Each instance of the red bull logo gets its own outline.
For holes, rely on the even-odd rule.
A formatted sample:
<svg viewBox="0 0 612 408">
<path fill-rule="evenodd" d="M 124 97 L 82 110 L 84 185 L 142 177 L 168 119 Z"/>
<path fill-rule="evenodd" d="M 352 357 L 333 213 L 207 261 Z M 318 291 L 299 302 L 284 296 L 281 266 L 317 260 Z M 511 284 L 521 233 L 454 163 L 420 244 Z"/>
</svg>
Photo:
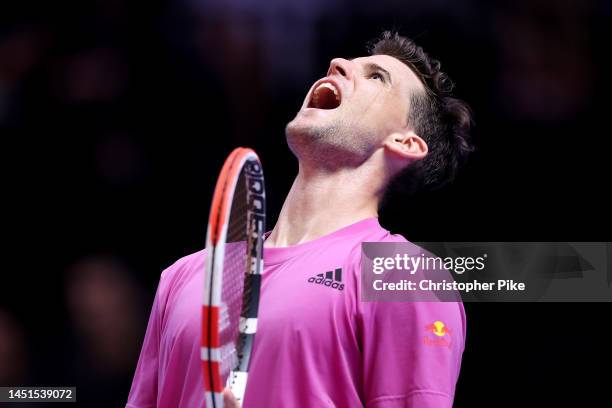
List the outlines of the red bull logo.
<svg viewBox="0 0 612 408">
<path fill-rule="evenodd" d="M 450 334 L 451 336 L 451 331 L 443 322 L 439 321 L 435 321 L 434 323 L 426 325 L 425 328 L 428 333 L 423 339 L 424 344 L 430 346 L 441 346 L 450 347 L 451 343 Z M 432 333 L 435 336 L 431 336 Z"/>
</svg>

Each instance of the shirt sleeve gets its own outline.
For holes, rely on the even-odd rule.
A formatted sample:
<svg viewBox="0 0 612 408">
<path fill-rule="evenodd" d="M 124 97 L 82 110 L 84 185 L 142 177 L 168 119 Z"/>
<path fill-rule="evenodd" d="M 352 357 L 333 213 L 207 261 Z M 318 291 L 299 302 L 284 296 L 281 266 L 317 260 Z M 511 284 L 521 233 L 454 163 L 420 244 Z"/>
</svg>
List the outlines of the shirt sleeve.
<svg viewBox="0 0 612 408">
<path fill-rule="evenodd" d="M 465 339 L 465 312 L 462 304 L 455 302 L 359 302 L 360 320 L 359 331 L 363 353 L 363 389 L 365 406 L 369 408 L 439 408 L 452 406 L 456 382 L 458 378 Z"/>
<path fill-rule="evenodd" d="M 159 367 L 159 354 L 162 317 L 160 306 L 163 302 L 163 291 L 164 276 L 167 270 L 162 273 L 156 293 L 149 319 L 144 340 L 128 398 L 126 408 L 153 408 L 157 406 L 158 381 Z"/>
</svg>

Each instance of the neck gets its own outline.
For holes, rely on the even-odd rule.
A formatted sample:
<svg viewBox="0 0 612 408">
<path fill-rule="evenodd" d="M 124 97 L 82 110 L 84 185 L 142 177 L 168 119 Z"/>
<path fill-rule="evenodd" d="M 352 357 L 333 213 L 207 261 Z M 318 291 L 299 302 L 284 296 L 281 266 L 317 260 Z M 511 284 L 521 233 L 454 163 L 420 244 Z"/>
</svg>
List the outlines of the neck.
<svg viewBox="0 0 612 408">
<path fill-rule="evenodd" d="M 299 244 L 315 239 L 333 232 L 339 229 L 364 219 L 377 216 L 378 206 L 380 195 L 380 189 L 377 185 L 377 179 L 367 165 L 356 168 L 330 171 L 318 167 L 314 169 L 300 164 L 298 174 L 284 203 L 275 226 L 265 243 L 265 247 L 281 247 Z"/>
</svg>

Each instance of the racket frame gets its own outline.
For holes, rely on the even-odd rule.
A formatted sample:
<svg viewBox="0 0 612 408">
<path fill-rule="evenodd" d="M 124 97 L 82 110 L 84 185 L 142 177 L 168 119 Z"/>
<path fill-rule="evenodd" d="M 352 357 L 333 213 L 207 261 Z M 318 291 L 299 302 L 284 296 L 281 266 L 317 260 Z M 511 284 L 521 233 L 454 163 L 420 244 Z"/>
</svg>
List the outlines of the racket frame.
<svg viewBox="0 0 612 408">
<path fill-rule="evenodd" d="M 209 408 L 223 408 L 223 389 L 228 386 L 238 401 L 242 402 L 246 388 L 250 358 L 257 326 L 257 315 L 263 266 L 263 235 L 265 231 L 265 193 L 263 172 L 259 158 L 252 149 L 240 147 L 234 150 L 226 159 L 216 184 L 209 217 L 206 245 L 206 265 L 202 312 L 202 333 L 201 356 L 206 402 Z M 239 335 L 243 344 L 237 368 L 229 373 L 227 384 L 222 384 L 220 363 L 222 355 L 219 342 L 219 328 L 223 270 L 228 225 L 235 189 L 244 168 L 247 197 L 247 219 L 246 228 L 248 261 L 245 267 L 245 284 L 250 285 L 252 290 L 248 305 L 243 304 L 239 325 Z M 244 311 L 249 311 L 245 317 Z"/>
</svg>

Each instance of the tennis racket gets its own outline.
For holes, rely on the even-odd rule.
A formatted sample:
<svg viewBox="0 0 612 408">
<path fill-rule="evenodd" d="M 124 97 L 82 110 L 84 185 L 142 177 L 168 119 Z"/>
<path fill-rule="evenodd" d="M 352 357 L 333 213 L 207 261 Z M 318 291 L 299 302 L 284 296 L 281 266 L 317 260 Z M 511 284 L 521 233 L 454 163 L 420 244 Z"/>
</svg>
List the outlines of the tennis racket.
<svg viewBox="0 0 612 408">
<path fill-rule="evenodd" d="M 257 327 L 257 317 L 263 260 L 263 235 L 265 231 L 265 195 L 263 171 L 258 157 L 253 150 L 246 148 L 237 148 L 227 158 L 219 176 L 215 189 L 210 211 L 206 245 L 206 264 L 202 312 L 201 355 L 206 404 L 208 408 L 223 408 L 222 390 L 228 386 L 237 399 L 242 403 L 247 381 L 250 356 Z"/>
</svg>

